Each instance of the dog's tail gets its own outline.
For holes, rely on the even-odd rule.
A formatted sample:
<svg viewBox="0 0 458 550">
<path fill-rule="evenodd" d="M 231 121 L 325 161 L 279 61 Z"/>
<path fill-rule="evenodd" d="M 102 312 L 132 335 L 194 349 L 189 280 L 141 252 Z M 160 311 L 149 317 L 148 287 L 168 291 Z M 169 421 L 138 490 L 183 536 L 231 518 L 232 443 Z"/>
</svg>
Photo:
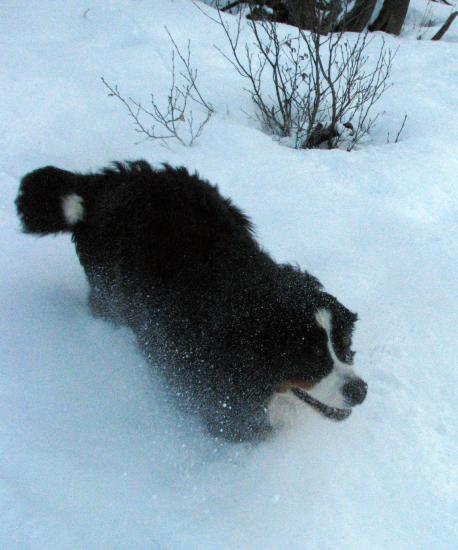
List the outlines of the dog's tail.
<svg viewBox="0 0 458 550">
<path fill-rule="evenodd" d="M 34 171 L 24 176 L 21 182 L 16 202 L 17 211 L 22 223 L 23 230 L 27 233 L 32 233 L 43 235 L 65 231 L 72 231 L 76 225 L 85 219 L 85 207 L 83 197 L 80 193 L 80 176 L 52 166 L 48 166 Z"/>
</svg>

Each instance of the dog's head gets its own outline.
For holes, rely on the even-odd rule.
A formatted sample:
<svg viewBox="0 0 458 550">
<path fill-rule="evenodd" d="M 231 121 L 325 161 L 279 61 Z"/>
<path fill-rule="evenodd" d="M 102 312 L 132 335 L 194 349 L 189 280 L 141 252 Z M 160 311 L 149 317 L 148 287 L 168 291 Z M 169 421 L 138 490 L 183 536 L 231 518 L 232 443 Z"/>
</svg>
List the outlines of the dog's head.
<svg viewBox="0 0 458 550">
<path fill-rule="evenodd" d="M 338 421 L 346 419 L 351 413 L 352 407 L 363 402 L 367 392 L 367 383 L 356 374 L 353 368 L 353 361 L 354 353 L 351 349 L 351 334 L 357 317 L 339 304 L 339 314 L 332 308 L 326 307 L 320 308 L 315 312 L 313 328 L 309 328 L 300 339 L 304 338 L 305 345 L 298 344 L 296 358 L 286 366 L 283 377 L 284 379 L 276 388 L 279 393 L 288 392 L 307 404 L 326 417 Z"/>
<path fill-rule="evenodd" d="M 269 321 L 265 325 L 271 346 L 267 345 L 267 354 L 275 380 L 274 389 L 275 393 L 285 394 L 294 399 L 297 404 L 301 402 L 311 407 L 327 418 L 339 421 L 348 418 L 354 406 L 362 403 L 366 397 L 367 383 L 355 373 L 353 366 L 352 335 L 357 316 L 340 303 L 337 299 L 317 288 L 298 293 L 293 291 L 286 300 L 273 311 Z"/>
</svg>

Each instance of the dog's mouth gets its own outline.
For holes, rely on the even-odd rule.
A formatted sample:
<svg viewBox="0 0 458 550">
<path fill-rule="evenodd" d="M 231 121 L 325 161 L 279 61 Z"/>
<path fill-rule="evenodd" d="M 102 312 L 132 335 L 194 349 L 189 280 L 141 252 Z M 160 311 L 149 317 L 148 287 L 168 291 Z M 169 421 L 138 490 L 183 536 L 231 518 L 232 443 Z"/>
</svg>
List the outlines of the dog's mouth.
<svg viewBox="0 0 458 550">
<path fill-rule="evenodd" d="M 292 393 L 297 397 L 309 405 L 321 414 L 327 418 L 332 420 L 339 421 L 344 420 L 349 417 L 352 411 L 350 408 L 339 408 L 326 405 L 313 397 L 308 393 L 306 391 L 295 386 L 291 388 Z"/>
</svg>

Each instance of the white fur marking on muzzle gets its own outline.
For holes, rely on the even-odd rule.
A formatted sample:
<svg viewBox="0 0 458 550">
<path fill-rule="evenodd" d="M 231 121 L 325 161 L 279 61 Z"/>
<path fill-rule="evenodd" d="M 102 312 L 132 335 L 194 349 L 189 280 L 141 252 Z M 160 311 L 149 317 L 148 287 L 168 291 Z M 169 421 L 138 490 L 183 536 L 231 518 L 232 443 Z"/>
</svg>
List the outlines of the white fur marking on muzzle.
<svg viewBox="0 0 458 550">
<path fill-rule="evenodd" d="M 63 197 L 62 202 L 63 214 L 66 221 L 71 227 L 84 219 L 84 213 L 83 198 L 75 193 Z"/>
<path fill-rule="evenodd" d="M 328 406 L 333 406 L 342 408 L 347 406 L 342 393 L 343 384 L 350 379 L 357 377 L 352 366 L 340 361 L 337 356 L 332 343 L 332 315 L 325 307 L 317 311 L 315 318 L 318 324 L 326 331 L 328 339 L 327 348 L 333 362 L 333 368 L 330 374 L 313 387 L 308 393 L 312 396 Z"/>
</svg>

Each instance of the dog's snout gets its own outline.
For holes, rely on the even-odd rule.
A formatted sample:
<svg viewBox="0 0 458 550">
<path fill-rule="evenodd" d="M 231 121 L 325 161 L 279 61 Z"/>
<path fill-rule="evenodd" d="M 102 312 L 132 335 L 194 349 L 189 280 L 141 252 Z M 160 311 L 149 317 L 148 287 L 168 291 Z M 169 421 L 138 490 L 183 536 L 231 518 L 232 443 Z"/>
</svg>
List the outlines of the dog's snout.
<svg viewBox="0 0 458 550">
<path fill-rule="evenodd" d="M 352 406 L 360 404 L 363 402 L 366 396 L 368 387 L 366 382 L 360 378 L 356 378 L 346 382 L 342 388 L 342 392 L 348 404 Z"/>
</svg>

